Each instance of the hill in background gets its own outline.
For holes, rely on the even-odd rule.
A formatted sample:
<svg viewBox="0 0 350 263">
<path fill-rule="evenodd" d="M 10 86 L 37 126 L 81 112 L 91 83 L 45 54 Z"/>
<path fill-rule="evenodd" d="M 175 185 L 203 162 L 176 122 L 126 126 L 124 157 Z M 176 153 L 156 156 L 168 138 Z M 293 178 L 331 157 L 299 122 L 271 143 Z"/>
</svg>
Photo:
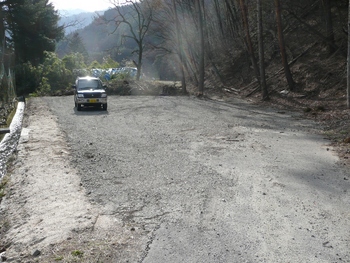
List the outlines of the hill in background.
<svg viewBox="0 0 350 263">
<path fill-rule="evenodd" d="M 65 25 L 65 34 L 68 35 L 74 31 L 82 29 L 92 23 L 99 13 L 99 15 L 103 15 L 103 11 L 93 12 L 85 12 L 84 10 L 76 9 L 74 10 L 61 10 L 59 11 L 60 17 L 59 26 Z"/>
</svg>

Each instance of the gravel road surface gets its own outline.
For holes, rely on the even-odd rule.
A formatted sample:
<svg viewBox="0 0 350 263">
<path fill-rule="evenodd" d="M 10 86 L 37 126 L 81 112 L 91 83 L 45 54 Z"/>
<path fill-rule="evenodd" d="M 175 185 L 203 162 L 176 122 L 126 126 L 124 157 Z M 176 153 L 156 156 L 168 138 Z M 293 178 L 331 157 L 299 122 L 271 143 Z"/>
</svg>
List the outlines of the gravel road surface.
<svg viewBox="0 0 350 263">
<path fill-rule="evenodd" d="M 53 262 L 53 259 L 64 262 L 142 262 L 146 263 L 199 262 L 350 262 L 350 192 L 349 169 L 340 163 L 329 142 L 316 132 L 319 127 L 314 123 L 304 120 L 294 113 L 259 108 L 238 100 L 223 102 L 183 97 L 129 97 L 109 96 L 108 112 L 89 109 L 78 112 L 74 109 L 73 97 L 34 98 L 28 103 L 25 129 L 29 135 L 19 146 L 19 153 L 11 175 L 11 194 L 1 205 L 1 211 L 5 211 L 13 222 L 5 237 L 9 243 L 5 256 L 15 262 L 26 262 L 30 259 L 39 262 Z"/>
</svg>

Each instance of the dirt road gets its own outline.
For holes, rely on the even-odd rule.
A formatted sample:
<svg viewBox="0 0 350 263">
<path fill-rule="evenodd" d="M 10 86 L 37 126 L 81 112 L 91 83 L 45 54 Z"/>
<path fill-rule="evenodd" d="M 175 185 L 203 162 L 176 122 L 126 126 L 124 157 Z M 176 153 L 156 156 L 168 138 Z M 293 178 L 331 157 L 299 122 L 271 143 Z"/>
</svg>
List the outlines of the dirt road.
<svg viewBox="0 0 350 263">
<path fill-rule="evenodd" d="M 341 165 L 325 139 L 316 133 L 317 125 L 299 118 L 298 114 L 266 110 L 238 101 L 226 103 L 179 97 L 117 97 L 110 96 L 108 112 L 90 110 L 74 111 L 72 97 L 31 99 L 27 105 L 23 135 L 18 150 L 17 158 L 11 173 L 8 194 L 0 206 L 2 229 L 8 228 L 2 239 L 3 253 L 2 258 L 9 262 L 246 262 L 350 262 L 350 217 L 349 170 Z"/>
</svg>

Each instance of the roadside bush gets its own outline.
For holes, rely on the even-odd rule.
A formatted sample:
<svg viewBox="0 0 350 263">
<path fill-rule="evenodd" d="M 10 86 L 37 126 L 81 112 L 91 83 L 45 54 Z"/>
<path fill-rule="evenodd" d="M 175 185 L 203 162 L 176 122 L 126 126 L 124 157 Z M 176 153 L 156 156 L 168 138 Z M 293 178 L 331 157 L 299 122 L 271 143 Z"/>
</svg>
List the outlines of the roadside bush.
<svg viewBox="0 0 350 263">
<path fill-rule="evenodd" d="M 109 56 L 107 56 L 103 58 L 103 64 L 101 66 L 106 69 L 109 68 L 118 68 L 120 66 L 118 62 L 114 60 Z"/>
<path fill-rule="evenodd" d="M 40 71 L 29 62 L 23 64 L 15 66 L 16 78 L 16 83 L 17 95 L 21 96 L 22 95 L 26 95 L 35 92 L 36 88 L 39 86 L 40 80 Z"/>
<path fill-rule="evenodd" d="M 43 64 L 42 75 L 39 88 L 49 93 L 41 95 L 50 95 L 55 92 L 59 90 L 64 90 L 69 87 L 74 80 L 71 71 L 66 68 L 63 60 L 59 59 L 55 53 L 51 52 L 45 52 L 45 59 Z"/>
<path fill-rule="evenodd" d="M 66 69 L 65 64 L 62 60 L 58 58 L 56 54 L 52 52 L 45 52 L 45 59 L 43 63 L 36 67 L 32 65 L 28 62 L 23 64 L 16 67 L 16 79 L 17 91 L 18 95 L 26 95 L 30 94 L 37 95 L 51 95 L 56 93 L 59 91 L 68 89 L 70 85 L 74 80 L 73 74 L 70 70 Z"/>
<path fill-rule="evenodd" d="M 113 74 L 106 69 L 119 67 L 119 63 L 113 60 L 108 56 L 104 58 L 104 63 L 100 64 L 95 60 L 88 69 L 84 62 L 84 57 L 79 53 L 73 53 L 68 55 L 61 59 L 53 52 L 45 52 L 45 58 L 43 63 L 37 66 L 34 66 L 28 62 L 17 66 L 16 69 L 16 80 L 18 95 L 26 95 L 30 94 L 34 96 L 55 95 L 63 95 L 72 93 L 71 84 L 73 84 L 76 78 L 90 75 L 100 77 L 102 81 L 106 81 L 109 82 L 113 80 L 120 81 L 130 81 L 134 79 L 134 77 L 129 71 Z"/>
<path fill-rule="evenodd" d="M 84 62 L 84 57 L 82 54 L 78 53 L 71 53 L 73 54 L 66 55 L 62 60 L 66 69 L 71 71 L 72 72 L 76 69 L 82 69 L 86 68 L 86 66 Z"/>
<path fill-rule="evenodd" d="M 132 78 L 129 72 L 124 72 L 122 73 L 115 74 L 111 76 L 111 79 L 116 80 L 120 80 L 124 81 L 125 80 L 127 81 L 133 79 L 133 76 Z"/>
<path fill-rule="evenodd" d="M 2 67 L 0 74 L 0 86 L 1 84 L 0 93 L 0 98 L 1 104 L 8 103 L 12 103 L 13 100 L 16 96 L 16 94 L 13 82 L 13 78 L 11 72 L 11 70 L 7 75 L 4 69 L 4 67 Z M 2 107 L 3 109 L 3 104 Z"/>
<path fill-rule="evenodd" d="M 40 86 L 36 89 L 36 94 L 40 96 L 42 95 L 46 95 L 51 93 L 51 86 L 50 86 L 48 78 L 44 77 L 41 80 Z"/>
<path fill-rule="evenodd" d="M 101 64 L 97 61 L 95 60 L 90 64 L 89 68 L 92 69 L 98 68 L 102 68 Z"/>
</svg>

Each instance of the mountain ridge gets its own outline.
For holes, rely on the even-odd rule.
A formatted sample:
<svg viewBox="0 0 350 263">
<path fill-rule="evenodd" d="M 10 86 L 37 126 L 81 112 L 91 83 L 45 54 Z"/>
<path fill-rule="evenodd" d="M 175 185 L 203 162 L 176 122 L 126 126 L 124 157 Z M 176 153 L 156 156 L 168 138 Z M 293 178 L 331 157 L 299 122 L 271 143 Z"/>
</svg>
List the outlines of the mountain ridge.
<svg viewBox="0 0 350 263">
<path fill-rule="evenodd" d="M 87 26 L 93 22 L 94 18 L 98 15 L 102 15 L 104 11 L 101 11 L 87 12 L 83 10 L 79 9 L 76 9 L 72 10 L 59 10 L 60 18 L 59 22 L 59 26 L 65 26 L 65 35 L 67 35 L 75 31 L 83 28 Z"/>
</svg>

